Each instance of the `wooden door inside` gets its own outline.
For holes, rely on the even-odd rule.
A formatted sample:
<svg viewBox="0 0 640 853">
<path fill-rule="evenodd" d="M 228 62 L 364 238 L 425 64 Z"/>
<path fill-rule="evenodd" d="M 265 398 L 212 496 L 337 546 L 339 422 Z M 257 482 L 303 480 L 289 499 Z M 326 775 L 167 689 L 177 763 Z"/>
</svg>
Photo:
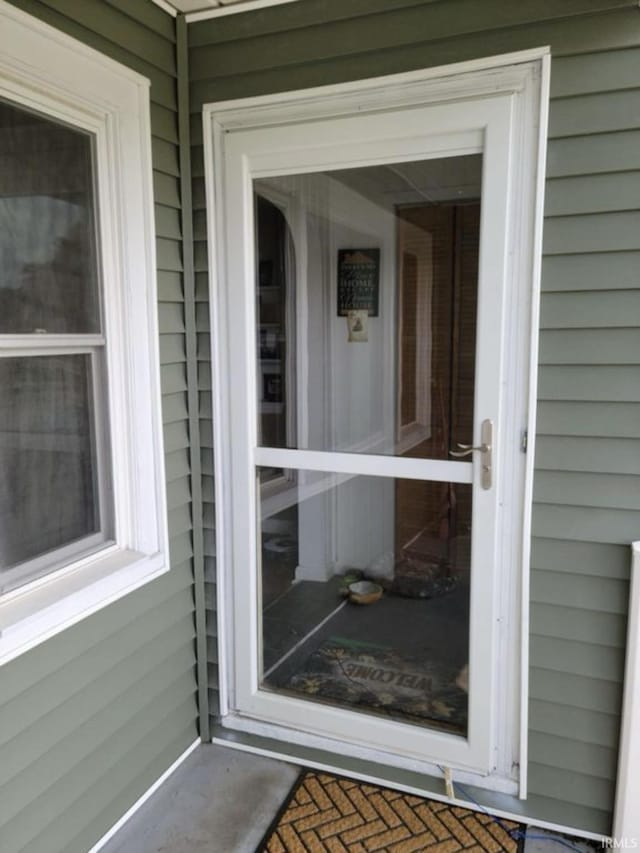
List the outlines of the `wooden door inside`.
<svg viewBox="0 0 640 853">
<path fill-rule="evenodd" d="M 398 409 L 397 440 L 404 456 L 446 460 L 459 443 L 471 445 L 473 436 L 474 388 L 480 212 L 480 202 L 471 200 L 463 204 L 447 203 L 399 207 L 397 211 L 398 233 Z M 399 593 L 411 597 L 431 597 L 445 593 L 459 583 L 468 584 L 471 519 L 471 492 L 454 484 L 402 479 L 396 484 L 395 519 L 396 563 L 394 580 Z"/>
</svg>

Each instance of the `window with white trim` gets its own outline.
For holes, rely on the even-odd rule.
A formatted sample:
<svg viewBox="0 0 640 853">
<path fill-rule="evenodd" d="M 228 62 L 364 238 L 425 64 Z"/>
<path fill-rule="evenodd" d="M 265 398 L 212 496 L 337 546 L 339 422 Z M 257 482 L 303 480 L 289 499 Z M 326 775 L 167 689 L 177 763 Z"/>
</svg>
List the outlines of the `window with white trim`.
<svg viewBox="0 0 640 853">
<path fill-rule="evenodd" d="M 113 540 L 113 499 L 109 460 L 109 438 L 104 416 L 108 394 L 104 358 L 105 347 L 97 223 L 94 144 L 91 135 L 5 101 L 0 101 L 0 210 L 0 470 L 0 592 L 6 592 L 71 562 L 77 556 L 97 550 Z"/>
<path fill-rule="evenodd" d="M 168 568 L 160 398 L 150 140 L 149 81 L 20 11 L 0 5 L 0 471 L 0 664 L 158 575 Z"/>
</svg>

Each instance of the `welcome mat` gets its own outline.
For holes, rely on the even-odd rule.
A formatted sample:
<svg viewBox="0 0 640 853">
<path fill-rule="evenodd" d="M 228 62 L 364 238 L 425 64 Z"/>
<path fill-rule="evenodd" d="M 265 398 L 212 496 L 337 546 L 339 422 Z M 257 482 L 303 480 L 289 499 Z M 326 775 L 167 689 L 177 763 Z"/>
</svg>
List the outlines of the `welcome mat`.
<svg viewBox="0 0 640 853">
<path fill-rule="evenodd" d="M 468 699 L 466 692 L 456 683 L 460 675 L 459 669 L 436 662 L 407 658 L 390 649 L 374 646 L 340 637 L 330 637 L 290 676 L 285 686 L 290 689 L 316 698 L 411 719 L 436 721 L 448 730 L 466 733 Z"/>
<path fill-rule="evenodd" d="M 489 815 L 452 806 L 392 790 L 311 771 L 305 771 L 259 846 L 256 853 L 359 853 L 410 853 L 414 851 L 431 851 L 435 853 L 502 853 L 517 853 L 524 828 L 521 824 L 502 820 L 498 821 Z"/>
</svg>

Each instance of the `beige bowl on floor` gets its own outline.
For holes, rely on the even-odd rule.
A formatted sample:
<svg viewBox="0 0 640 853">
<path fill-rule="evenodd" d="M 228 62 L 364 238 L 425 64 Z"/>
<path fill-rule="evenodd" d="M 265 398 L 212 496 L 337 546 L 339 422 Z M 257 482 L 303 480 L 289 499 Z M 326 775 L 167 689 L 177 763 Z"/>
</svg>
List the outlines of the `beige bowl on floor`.
<svg viewBox="0 0 640 853">
<path fill-rule="evenodd" d="M 370 581 L 359 581 L 349 585 L 349 597 L 351 602 L 358 604 L 371 604 L 379 600 L 382 596 L 383 590 L 380 585 Z"/>
</svg>

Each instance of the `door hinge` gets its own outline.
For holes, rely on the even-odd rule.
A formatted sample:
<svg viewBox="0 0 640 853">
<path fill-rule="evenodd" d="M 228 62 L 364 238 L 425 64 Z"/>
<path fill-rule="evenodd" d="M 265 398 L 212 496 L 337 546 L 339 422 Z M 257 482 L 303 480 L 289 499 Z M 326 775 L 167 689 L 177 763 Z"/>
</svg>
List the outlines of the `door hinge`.
<svg viewBox="0 0 640 853">
<path fill-rule="evenodd" d="M 522 453 L 527 453 L 528 445 L 528 429 L 523 429 L 521 435 L 521 439 L 520 448 Z"/>
</svg>

